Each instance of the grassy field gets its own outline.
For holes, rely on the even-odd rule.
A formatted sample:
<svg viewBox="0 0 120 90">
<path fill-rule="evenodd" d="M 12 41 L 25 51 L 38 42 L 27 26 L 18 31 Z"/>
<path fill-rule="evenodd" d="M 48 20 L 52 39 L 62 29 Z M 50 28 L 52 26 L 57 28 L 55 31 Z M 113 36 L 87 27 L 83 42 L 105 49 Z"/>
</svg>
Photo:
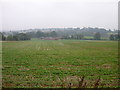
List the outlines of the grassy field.
<svg viewBox="0 0 120 90">
<path fill-rule="evenodd" d="M 80 77 L 84 77 L 83 84 L 86 88 L 87 87 L 93 88 L 99 77 L 100 77 L 99 84 L 98 88 L 99 87 L 118 87 L 118 82 L 117 84 L 118 78 L 118 43 L 115 41 L 92 41 L 72 40 L 50 40 L 52 41 L 44 40 L 33 40 L 29 41 L 22 41 L 16 42 L 18 41 L 13 41 L 3 42 L 3 46 L 2 59 L 3 65 L 2 69 L 3 75 L 3 87 L 9 87 L 20 88 L 18 87 L 25 88 L 31 88 L 31 87 L 35 88 L 39 87 L 40 88 L 48 88 L 67 87 L 71 87 L 76 88 L 80 84 L 78 80 Z"/>
</svg>

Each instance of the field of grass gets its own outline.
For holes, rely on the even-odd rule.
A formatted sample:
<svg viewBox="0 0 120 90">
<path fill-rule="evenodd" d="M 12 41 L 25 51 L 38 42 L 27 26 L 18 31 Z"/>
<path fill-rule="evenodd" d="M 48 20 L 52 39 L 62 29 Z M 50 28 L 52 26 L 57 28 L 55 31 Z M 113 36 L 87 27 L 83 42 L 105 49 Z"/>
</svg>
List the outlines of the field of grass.
<svg viewBox="0 0 120 90">
<path fill-rule="evenodd" d="M 84 83 L 86 84 L 85 87 L 88 87 L 93 88 L 96 81 L 100 76 L 99 86 L 97 87 L 118 87 L 118 45 L 117 41 L 94 41 L 74 40 L 44 40 L 32 40 L 30 41 L 13 41 L 3 42 L 2 61 L 3 65 L 2 69 L 3 77 L 3 87 L 9 87 L 20 88 L 18 87 L 25 88 L 49 88 L 68 87 L 70 83 L 71 87 L 77 87 L 79 83 L 78 79 L 84 76 Z"/>
</svg>

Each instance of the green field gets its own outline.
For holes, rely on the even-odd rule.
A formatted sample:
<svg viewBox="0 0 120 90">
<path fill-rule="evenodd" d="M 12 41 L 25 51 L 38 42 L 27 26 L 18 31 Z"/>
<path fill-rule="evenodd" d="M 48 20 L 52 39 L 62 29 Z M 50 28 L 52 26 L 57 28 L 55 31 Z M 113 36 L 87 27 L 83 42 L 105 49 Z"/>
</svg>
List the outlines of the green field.
<svg viewBox="0 0 120 90">
<path fill-rule="evenodd" d="M 94 41 L 74 40 L 32 40 L 30 41 L 11 41 L 3 42 L 2 62 L 3 68 L 2 66 L 3 78 L 3 87 L 26 88 L 48 88 L 67 87 L 70 85 L 69 84 L 74 88 L 78 86 L 78 78 L 84 76 L 85 78 L 83 83 L 87 82 L 85 87 L 88 87 L 93 88 L 96 81 L 100 76 L 99 86 L 97 87 L 119 87 L 118 84 L 118 42 L 116 41 Z"/>
</svg>

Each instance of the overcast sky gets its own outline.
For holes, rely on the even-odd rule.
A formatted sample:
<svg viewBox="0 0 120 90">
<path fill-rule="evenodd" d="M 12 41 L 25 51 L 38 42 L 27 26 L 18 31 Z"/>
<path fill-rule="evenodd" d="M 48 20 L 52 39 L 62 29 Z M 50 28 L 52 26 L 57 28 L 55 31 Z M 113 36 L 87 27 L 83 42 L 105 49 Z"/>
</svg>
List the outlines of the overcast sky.
<svg viewBox="0 0 120 90">
<path fill-rule="evenodd" d="M 13 30 L 33 29 L 36 28 L 51 28 L 78 27 L 82 28 L 83 27 L 98 27 L 108 29 L 117 29 L 118 25 L 118 1 L 120 0 L 1 0 L 0 3 L 0 26 L 0 30 L 6 31 Z"/>
</svg>

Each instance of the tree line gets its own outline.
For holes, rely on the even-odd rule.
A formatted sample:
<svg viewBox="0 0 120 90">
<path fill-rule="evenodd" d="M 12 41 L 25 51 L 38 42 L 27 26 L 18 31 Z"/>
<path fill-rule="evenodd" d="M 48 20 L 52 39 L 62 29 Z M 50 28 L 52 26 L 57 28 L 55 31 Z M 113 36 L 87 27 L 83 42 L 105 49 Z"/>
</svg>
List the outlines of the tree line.
<svg viewBox="0 0 120 90">
<path fill-rule="evenodd" d="M 6 41 L 4 40 L 9 41 L 16 41 L 27 40 L 31 40 L 31 38 L 37 38 L 50 37 L 57 37 L 57 33 L 55 31 L 49 32 L 45 32 L 37 31 L 36 33 L 34 32 L 20 33 L 13 33 L 13 35 L 9 34 L 11 35 L 6 36 L 2 33 L 0 31 L 0 34 L 1 40 Z"/>
<path fill-rule="evenodd" d="M 111 40 L 120 40 L 120 34 L 111 34 L 109 38 Z"/>
<path fill-rule="evenodd" d="M 19 41 L 26 40 L 30 40 L 32 38 L 30 36 L 24 33 L 19 33 L 15 35 L 8 35 L 6 38 L 1 32 L 0 34 L 1 40 L 6 41 L 4 40 L 9 41 Z"/>
<path fill-rule="evenodd" d="M 6 36 L 2 33 L 0 33 L 1 40 L 6 41 L 4 40 L 9 41 L 16 41 L 27 40 L 31 40 L 31 38 L 38 38 L 51 37 L 56 38 L 54 37 L 59 37 L 58 33 L 55 31 L 48 32 L 36 31 L 38 32 L 34 32 L 20 33 L 15 33 L 14 35 L 10 35 Z M 82 33 L 80 33 L 69 35 L 65 35 L 61 36 L 61 39 L 71 39 L 84 40 L 101 40 L 101 36 L 102 38 L 101 33 L 97 32 L 95 33 L 94 34 L 92 39 L 89 39 L 91 38 L 86 39 Z M 116 34 L 112 34 L 109 36 L 109 40 L 120 40 L 120 35 Z"/>
<path fill-rule="evenodd" d="M 47 32 L 38 31 L 36 32 L 30 32 L 26 33 L 30 36 L 32 37 L 30 38 L 35 38 L 48 37 L 58 37 L 57 33 L 55 31 Z"/>
<path fill-rule="evenodd" d="M 83 34 L 74 34 L 74 35 L 67 35 L 67 36 L 64 36 L 62 37 L 63 39 L 78 39 L 78 40 L 85 40 L 86 38 L 85 39 Z M 97 32 L 93 35 L 93 39 L 91 39 L 91 40 L 101 40 L 101 34 L 99 32 Z M 90 39 L 89 39 L 90 40 Z"/>
</svg>

